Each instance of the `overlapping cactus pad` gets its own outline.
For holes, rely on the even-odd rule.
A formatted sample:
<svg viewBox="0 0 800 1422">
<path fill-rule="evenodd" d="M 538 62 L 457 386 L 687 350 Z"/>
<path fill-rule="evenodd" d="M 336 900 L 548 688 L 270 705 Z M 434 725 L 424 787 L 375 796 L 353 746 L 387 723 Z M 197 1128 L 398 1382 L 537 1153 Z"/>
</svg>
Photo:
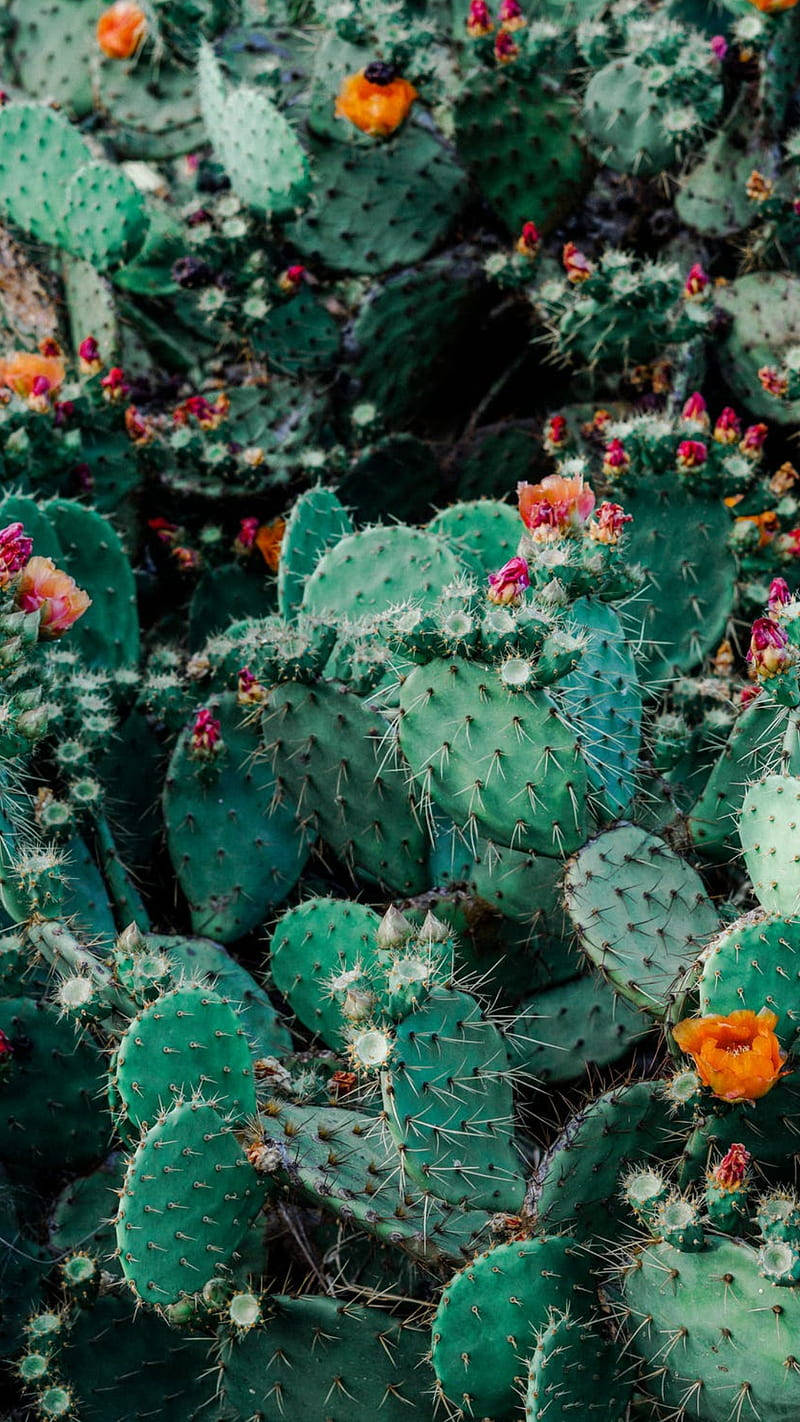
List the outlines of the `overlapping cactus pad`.
<svg viewBox="0 0 800 1422">
<path fill-rule="evenodd" d="M 773 0 L 6 0 L 0 12 L 0 1420 L 11 1422 L 795 1422 L 800 1418 L 800 432 L 800 2 Z"/>
</svg>

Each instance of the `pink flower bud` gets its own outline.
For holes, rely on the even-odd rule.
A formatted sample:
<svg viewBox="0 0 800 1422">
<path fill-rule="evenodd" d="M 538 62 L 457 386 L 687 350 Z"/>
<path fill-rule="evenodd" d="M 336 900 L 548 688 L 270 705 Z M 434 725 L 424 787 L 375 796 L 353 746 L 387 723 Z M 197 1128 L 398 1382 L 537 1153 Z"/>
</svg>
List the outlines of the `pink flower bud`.
<svg viewBox="0 0 800 1422">
<path fill-rule="evenodd" d="M 33 547 L 33 540 L 25 534 L 22 523 L 15 522 L 0 530 L 0 588 L 5 588 L 13 575 L 23 569 L 30 559 Z"/>
<path fill-rule="evenodd" d="M 125 411 L 125 425 L 128 436 L 135 445 L 142 446 L 150 443 L 154 436 L 153 428 L 149 421 L 139 412 L 136 406 L 130 404 Z"/>
<path fill-rule="evenodd" d="M 501 0 L 499 11 L 499 23 L 509 30 L 520 29 L 527 23 L 518 0 Z"/>
<path fill-rule="evenodd" d="M 0 1028 L 0 1062 L 6 1063 L 13 1055 L 13 1048 L 10 1040 L 4 1031 Z"/>
<path fill-rule="evenodd" d="M 500 29 L 496 35 L 494 47 L 494 56 L 497 63 L 504 64 L 516 60 L 519 55 L 519 47 L 513 38 L 510 29 Z"/>
<path fill-rule="evenodd" d="M 768 435 L 768 426 L 763 423 L 758 423 L 748 427 L 745 431 L 739 446 L 740 451 L 747 456 L 759 458 Z"/>
<path fill-rule="evenodd" d="M 277 279 L 278 288 L 286 295 L 296 294 L 306 277 L 306 268 L 301 264 L 293 264 L 284 270 Z"/>
<path fill-rule="evenodd" d="M 102 367 L 98 343 L 92 335 L 81 340 L 78 350 L 81 373 L 88 375 L 95 375 Z"/>
<path fill-rule="evenodd" d="M 544 446 L 548 452 L 553 453 L 561 451 L 568 444 L 569 434 L 566 418 L 562 415 L 557 414 L 550 417 L 546 422 L 543 437 Z"/>
<path fill-rule="evenodd" d="M 689 299 L 695 299 L 704 295 L 710 283 L 710 278 L 699 263 L 695 263 L 691 267 L 684 284 L 684 298 Z"/>
<path fill-rule="evenodd" d="M 732 444 L 737 442 L 741 434 L 741 423 L 737 414 L 731 407 L 725 407 L 721 412 L 714 426 L 713 437 L 716 442 L 726 444 Z"/>
<path fill-rule="evenodd" d="M 736 1189 L 743 1183 L 751 1161 L 751 1153 L 740 1143 L 733 1143 L 712 1172 L 712 1179 L 718 1184 L 727 1189 Z"/>
<path fill-rule="evenodd" d="M 471 0 L 466 25 L 468 34 L 474 38 L 481 37 L 489 34 L 494 30 L 494 25 L 488 5 L 484 0 Z"/>
<path fill-rule="evenodd" d="M 529 221 L 524 223 L 521 233 L 516 244 L 516 249 L 518 253 L 529 258 L 533 258 L 538 254 L 540 246 L 540 234 L 535 222 Z"/>
<path fill-rule="evenodd" d="M 680 469 L 700 468 L 707 460 L 707 447 L 702 441 L 692 440 L 684 440 L 679 444 L 677 454 L 677 464 Z"/>
<path fill-rule="evenodd" d="M 623 507 L 616 503 L 604 502 L 597 509 L 596 517 L 590 522 L 588 531 L 593 540 L 608 546 L 615 546 L 618 542 L 624 525 L 633 521 L 633 516 L 624 512 Z"/>
<path fill-rule="evenodd" d="M 705 399 L 700 392 L 694 392 L 688 397 L 683 406 L 681 413 L 682 419 L 707 429 L 710 423 Z"/>
<path fill-rule="evenodd" d="M 615 437 L 609 442 L 604 452 L 602 470 L 606 478 L 612 479 L 627 471 L 630 467 L 631 461 L 622 441 Z"/>
<path fill-rule="evenodd" d="M 85 591 L 78 588 L 71 576 L 56 567 L 50 558 L 35 556 L 30 558 L 22 569 L 16 600 L 18 608 L 26 613 L 40 610 L 39 635 L 46 638 L 55 638 L 68 630 L 87 610 L 92 601 Z"/>
<path fill-rule="evenodd" d="M 757 373 L 759 381 L 763 389 L 768 393 L 778 398 L 785 398 L 788 392 L 788 377 L 773 366 L 762 366 Z"/>
<path fill-rule="evenodd" d="M 518 604 L 523 593 L 530 585 L 528 563 L 524 558 L 517 556 L 508 561 L 498 572 L 490 574 L 488 578 L 489 588 L 487 596 L 490 602 L 505 606 Z"/>
<path fill-rule="evenodd" d="M 262 703 L 266 698 L 266 690 L 246 665 L 239 670 L 237 684 L 237 700 L 239 705 L 254 705 Z"/>
<path fill-rule="evenodd" d="M 720 63 L 725 60 L 728 50 L 728 44 L 723 35 L 714 35 L 710 41 L 710 47 L 713 57 Z"/>
<path fill-rule="evenodd" d="M 578 248 L 573 242 L 567 242 L 562 249 L 562 261 L 568 280 L 574 284 L 579 284 L 585 281 L 593 274 L 594 266 Z"/>
<path fill-rule="evenodd" d="M 784 672 L 794 664 L 795 658 L 789 646 L 789 639 L 784 629 L 770 618 L 762 617 L 753 622 L 747 660 L 755 674 L 762 678 L 771 678 Z"/>
<path fill-rule="evenodd" d="M 781 577 L 776 577 L 771 580 L 768 595 L 768 606 L 770 611 L 774 612 L 791 601 L 791 593 L 787 582 Z"/>
<path fill-rule="evenodd" d="M 762 688 L 758 683 L 752 683 L 742 688 L 740 693 L 739 700 L 741 707 L 745 708 L 749 705 L 761 694 Z"/>
<path fill-rule="evenodd" d="M 196 714 L 191 734 L 190 754 L 197 759 L 210 759 L 218 753 L 222 747 L 221 728 L 221 721 L 213 717 L 209 708 L 201 708 Z"/>
<path fill-rule="evenodd" d="M 243 553 L 249 551 L 254 546 L 259 528 L 259 519 L 253 516 L 241 519 L 240 526 L 234 545 L 235 551 Z"/>
<path fill-rule="evenodd" d="M 116 402 L 122 399 L 129 393 L 130 387 L 126 380 L 124 370 L 120 367 L 111 367 L 101 382 L 104 398 L 112 402 Z"/>
</svg>

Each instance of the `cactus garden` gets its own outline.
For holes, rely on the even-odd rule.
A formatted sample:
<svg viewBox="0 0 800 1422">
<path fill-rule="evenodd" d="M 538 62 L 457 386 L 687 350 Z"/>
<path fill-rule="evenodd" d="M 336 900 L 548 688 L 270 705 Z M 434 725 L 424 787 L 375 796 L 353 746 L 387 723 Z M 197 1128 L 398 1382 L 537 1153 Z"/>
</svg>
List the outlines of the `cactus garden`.
<svg viewBox="0 0 800 1422">
<path fill-rule="evenodd" d="M 786 0 L 5 0 L 0 17 L 0 1419 L 9 1422 L 505 1422 L 796 1422 L 800 1415 L 800 73 L 800 4 Z"/>
</svg>

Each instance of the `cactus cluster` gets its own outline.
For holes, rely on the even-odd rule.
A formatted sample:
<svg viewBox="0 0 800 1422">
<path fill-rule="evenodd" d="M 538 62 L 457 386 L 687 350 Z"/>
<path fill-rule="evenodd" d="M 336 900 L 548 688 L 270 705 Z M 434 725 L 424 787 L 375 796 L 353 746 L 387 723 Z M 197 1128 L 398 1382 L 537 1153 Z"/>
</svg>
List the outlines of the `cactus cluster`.
<svg viewBox="0 0 800 1422">
<path fill-rule="evenodd" d="M 793 1164 L 800 1114 L 800 494 L 794 439 L 800 424 L 800 5 L 785 0 L 7 0 L 0 22 L 0 1415 L 9 1421 L 399 1422 L 697 1418 L 697 1422 L 793 1422 L 800 1414 L 800 1207 Z"/>
</svg>

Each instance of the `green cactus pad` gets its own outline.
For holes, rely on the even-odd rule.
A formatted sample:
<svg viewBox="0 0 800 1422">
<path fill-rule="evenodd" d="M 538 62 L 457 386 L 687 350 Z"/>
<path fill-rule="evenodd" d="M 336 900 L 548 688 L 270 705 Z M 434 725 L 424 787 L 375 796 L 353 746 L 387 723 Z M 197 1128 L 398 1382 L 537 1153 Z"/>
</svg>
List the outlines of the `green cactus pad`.
<svg viewBox="0 0 800 1422">
<path fill-rule="evenodd" d="M 702 968 L 699 983 L 701 1015 L 726 1014 L 745 1008 L 758 1012 L 765 1006 L 779 1017 L 775 1030 L 782 1046 L 788 1050 L 792 1048 L 800 1022 L 800 920 L 772 917 L 762 912 L 753 912 L 726 928 L 708 944 L 701 957 Z"/>
<path fill-rule="evenodd" d="M 117 1208 L 117 1192 L 124 1180 L 124 1164 L 120 1155 L 115 1152 L 93 1172 L 77 1179 L 66 1186 L 56 1200 L 49 1223 L 48 1240 L 51 1249 L 60 1256 L 76 1249 L 87 1249 L 100 1261 L 104 1269 L 115 1271 L 115 1261 L 111 1258 L 116 1245 L 113 1223 Z"/>
<path fill-rule="evenodd" d="M 65 242 L 64 207 L 65 193 L 71 176 L 91 158 L 91 154 L 75 128 L 63 117 L 47 106 L 30 103 L 5 104 L 0 114 L 0 213 L 36 240 L 46 243 Z"/>
<path fill-rule="evenodd" d="M 30 1183 L 42 1171 L 78 1172 L 91 1168 L 107 1153 L 111 1134 L 111 1120 L 104 1101 L 102 1055 L 90 1037 L 77 1037 L 71 1021 L 61 1019 L 55 1010 L 30 998 L 0 999 L 0 1027 L 9 1039 L 12 1051 L 10 1066 L 0 1079 L 0 1159 L 15 1179 Z"/>
<path fill-rule="evenodd" d="M 307 857 L 291 810 L 274 802 L 275 786 L 266 760 L 259 756 L 258 726 L 247 719 L 232 693 L 215 700 L 212 713 L 221 721 L 224 748 L 210 767 L 191 756 L 191 727 L 187 727 L 174 749 L 164 788 L 164 814 L 169 852 L 180 884 L 189 901 L 193 929 L 223 942 L 233 941 L 262 922 L 271 906 L 281 902 L 295 884 Z"/>
<path fill-rule="evenodd" d="M 201 983 L 187 983 L 164 994 L 131 1021 L 120 1041 L 115 1062 L 115 1086 L 130 1123 L 144 1129 L 175 1102 L 199 1092 L 223 1113 L 239 1119 L 255 1110 L 255 1094 L 251 1056 L 244 1029 L 230 1005 L 213 990 Z"/>
<path fill-rule="evenodd" d="M 642 617 L 645 674 L 659 679 L 695 668 L 705 655 L 715 651 L 723 637 L 733 608 L 736 572 L 735 559 L 726 542 L 732 519 L 721 499 L 705 498 L 693 492 L 688 499 L 685 487 L 676 480 L 662 476 L 640 478 L 625 498 L 625 509 L 633 518 L 628 537 L 628 558 L 642 566 L 645 574 L 645 588 L 627 605 L 627 616 Z"/>
<path fill-rule="evenodd" d="M 780 366 L 787 349 L 800 344 L 800 319 L 797 315 L 800 301 L 800 280 L 793 274 L 778 272 L 746 273 L 715 293 L 717 304 L 731 318 L 725 339 L 720 348 L 720 359 L 724 374 L 734 392 L 756 418 L 795 426 L 800 418 L 800 400 L 777 399 L 762 389 L 757 372 L 763 366 Z"/>
<path fill-rule="evenodd" d="M 409 1175 L 446 1202 L 513 1212 L 521 1203 L 524 1190 L 520 1161 L 514 1146 L 513 1097 L 505 1045 L 496 1027 L 482 1016 L 477 1002 L 465 993 L 436 988 L 425 1004 L 399 1023 L 392 1058 L 381 1085 L 390 1128 Z"/>
<path fill-rule="evenodd" d="M 630 1053 L 652 1025 L 645 1016 L 633 1008 L 599 977 L 593 975 L 582 977 L 526 998 L 504 1034 L 514 1068 L 542 1082 L 572 1081 L 580 1078 L 591 1066 L 602 1067 L 619 1061 Z"/>
<path fill-rule="evenodd" d="M 267 753 L 271 756 L 278 788 L 284 797 L 283 814 L 294 804 L 298 823 L 311 840 L 317 833 L 345 863 L 400 894 L 414 894 L 427 888 L 427 846 L 423 827 L 416 814 L 406 783 L 404 768 L 392 757 L 389 728 L 377 712 L 371 711 L 343 687 L 325 683 L 312 687 L 290 682 L 273 689 L 263 724 Z"/>
<path fill-rule="evenodd" d="M 632 825 L 621 825 L 591 840 L 568 864 L 565 881 L 567 906 L 585 952 L 623 997 L 657 1017 L 663 1016 L 672 1000 L 677 981 L 691 963 L 703 941 L 718 929 L 718 917 L 696 872 L 673 853 L 663 841 Z"/>
<path fill-rule="evenodd" d="M 165 935 L 145 934 L 145 941 L 148 948 L 158 953 L 166 953 L 178 976 L 197 978 L 200 974 L 229 1002 L 246 1031 L 256 1057 L 274 1055 L 279 1057 L 291 1049 L 291 1036 L 269 998 L 247 970 L 220 945 L 208 939 Z"/>
<path fill-rule="evenodd" d="M 770 161 L 768 154 L 751 132 L 751 116 L 745 107 L 739 119 L 720 130 L 703 149 L 699 161 L 683 179 L 675 199 L 675 208 L 682 222 L 705 237 L 728 237 L 750 226 L 754 218 L 753 205 L 746 192 L 747 180 L 754 169 L 765 171 Z"/>
<path fill-rule="evenodd" d="M 481 1254 L 455 1275 L 444 1291 L 432 1326 L 432 1363 L 442 1395 L 469 1417 L 511 1417 L 517 1408 L 520 1380 L 526 1376 L 527 1359 L 534 1350 L 537 1333 L 547 1325 L 550 1310 L 570 1307 L 578 1316 L 589 1311 L 592 1296 L 588 1278 L 588 1261 L 569 1239 L 540 1237 L 503 1244 Z"/>
<path fill-rule="evenodd" d="M 502 844 L 556 856 L 577 849 L 587 834 L 587 771 L 575 734 L 561 718 L 552 698 L 544 691 L 512 692 L 505 688 L 496 669 L 477 662 L 437 660 L 414 670 L 401 685 L 400 743 L 422 793 L 461 826 L 470 826 Z"/>
<path fill-rule="evenodd" d="M 276 1168 L 277 1178 L 298 1188 L 311 1204 L 358 1228 L 429 1266 L 460 1264 L 474 1252 L 476 1238 L 488 1227 L 488 1215 L 479 1210 L 452 1208 L 432 1194 L 418 1190 L 402 1173 L 393 1140 L 387 1136 L 382 1119 L 352 1110 L 296 1107 L 284 1102 L 269 1101 L 261 1113 L 260 1124 L 266 1143 L 277 1142 L 286 1162 Z"/>
<path fill-rule="evenodd" d="M 569 1121 L 563 1133 L 544 1155 L 529 1186 L 529 1201 L 543 1230 L 569 1229 L 578 1239 L 615 1238 L 621 1220 L 629 1217 L 618 1190 L 622 1172 L 634 1164 L 673 1158 L 681 1122 L 671 1113 L 658 1083 L 638 1082 L 601 1095 Z"/>
<path fill-rule="evenodd" d="M 377 1414 L 383 1422 L 405 1422 L 416 1411 L 425 1415 L 432 1378 L 425 1357 L 428 1339 L 381 1309 L 328 1298 L 309 1296 L 297 1299 L 274 1296 L 267 1321 L 238 1340 L 222 1339 L 220 1374 L 223 1408 L 239 1418 L 257 1418 L 261 1422 L 280 1422 L 307 1417 L 332 1422 L 373 1422 Z"/>
<path fill-rule="evenodd" d="M 512 233 L 519 234 L 525 221 L 534 219 L 541 230 L 554 226 L 578 200 L 589 167 L 580 140 L 580 130 L 572 103 L 567 97 L 554 92 L 528 67 L 518 63 L 489 71 L 477 69 L 467 77 L 457 97 L 455 112 L 455 142 L 460 159 L 470 168 L 481 193 Z"/>
<path fill-rule="evenodd" d="M 653 63 L 651 57 L 632 54 L 611 61 L 594 74 L 584 94 L 583 120 L 595 154 L 601 162 L 618 172 L 647 176 L 673 166 L 684 146 L 696 144 L 703 134 L 703 120 L 713 116 L 719 86 L 710 71 L 705 77 L 702 112 L 691 103 L 685 104 L 684 115 L 695 119 L 689 128 L 673 132 L 664 121 L 672 93 L 663 91 L 651 82 L 657 74 L 662 85 L 665 66 Z M 687 99 L 693 97 L 684 80 Z"/>
<path fill-rule="evenodd" d="M 436 514 L 428 526 L 429 530 L 451 541 L 461 560 L 479 580 L 485 580 L 489 574 L 497 571 L 511 558 L 515 556 L 522 529 L 518 511 L 511 506 L 496 500 L 482 499 L 471 502 L 456 503 Z"/>
<path fill-rule="evenodd" d="M 34 5 L 28 0 L 7 0 L 6 13 L 13 26 L 8 55 L 15 79 L 32 98 L 56 101 L 80 119 L 91 112 L 90 58 L 96 49 L 97 6 L 94 0 L 38 0 Z"/>
<path fill-rule="evenodd" d="M 206 130 L 216 156 L 226 171 L 233 190 L 242 201 L 259 213 L 279 219 L 288 216 L 305 202 L 311 186 L 308 158 L 288 121 L 265 93 L 247 86 L 226 90 L 225 79 L 209 45 L 202 44 L 198 64 L 199 93 Z"/>
<path fill-rule="evenodd" d="M 213 1380 L 208 1377 L 208 1340 L 174 1330 L 155 1314 L 141 1309 L 133 1315 L 129 1298 L 112 1293 L 104 1295 L 90 1308 L 77 1310 L 59 1352 L 59 1364 L 76 1400 L 76 1411 L 84 1422 L 126 1422 L 146 1416 L 155 1397 L 172 1422 L 193 1422 L 208 1410 L 213 1392 Z"/>
<path fill-rule="evenodd" d="M 745 1243 L 712 1236 L 701 1253 L 684 1253 L 663 1242 L 635 1251 L 633 1264 L 622 1276 L 621 1291 L 629 1311 L 630 1350 L 650 1367 L 658 1367 L 658 1380 L 652 1383 L 659 1403 L 678 1408 L 690 1388 L 700 1415 L 709 1422 L 728 1422 L 740 1405 L 771 1422 L 792 1422 L 800 1409 L 800 1375 L 793 1364 L 795 1341 L 800 1323 L 800 1293 L 794 1288 L 775 1289 L 759 1273 L 757 1252 Z M 664 1354 L 665 1339 L 680 1339 L 679 1345 Z M 668 1275 L 671 1287 L 663 1288 Z"/>
<path fill-rule="evenodd" d="M 352 523 L 345 509 L 332 491 L 319 484 L 301 494 L 296 500 L 286 523 L 278 571 L 278 611 L 283 618 L 289 619 L 300 607 L 306 582 L 327 549 L 353 532 Z"/>
<path fill-rule="evenodd" d="M 636 790 L 636 776 L 641 730 L 642 699 L 635 660 L 618 615 L 610 605 L 590 598 L 580 598 L 571 607 L 568 619 L 570 630 L 586 639 L 586 645 L 577 668 L 558 683 L 558 697 L 572 726 L 578 730 L 583 746 L 591 783 L 600 791 L 604 809 L 615 818 L 626 813 Z"/>
<path fill-rule="evenodd" d="M 371 275 L 419 262 L 444 238 L 463 205 L 466 194 L 465 175 L 441 141 L 432 133 L 411 125 L 388 142 L 365 148 L 315 139 L 311 144 L 310 154 L 315 178 L 313 203 L 298 221 L 288 224 L 285 232 L 304 258 L 349 275 Z"/>
<path fill-rule="evenodd" d="M 311 898 L 291 909 L 281 917 L 276 927 L 270 950 L 270 971 L 274 985 L 285 997 L 299 1021 L 334 1049 L 341 1049 L 344 1044 L 342 1015 L 339 1003 L 327 989 L 328 981 L 336 974 L 349 971 L 372 956 L 380 916 L 365 905 L 344 900 Z"/>
<path fill-rule="evenodd" d="M 126 61 L 98 58 L 94 70 L 95 104 L 109 120 L 115 150 L 121 158 L 164 160 L 188 153 L 202 145 L 205 140 L 205 131 L 201 115 L 196 74 L 192 68 L 163 62 L 156 67 L 139 57 Z"/>
<path fill-rule="evenodd" d="M 726 861 L 738 855 L 740 848 L 738 821 L 748 784 L 770 769 L 777 768 L 782 723 L 786 717 L 786 710 L 759 698 L 754 703 L 746 707 L 737 718 L 699 798 L 690 811 L 689 826 L 693 842 L 701 853 L 712 859 Z"/>
<path fill-rule="evenodd" d="M 122 1270 L 136 1297 L 152 1307 L 163 1308 L 200 1289 L 215 1274 L 229 1265 L 263 1202 L 263 1188 L 231 1130 L 212 1107 L 199 1101 L 178 1104 L 147 1131 L 128 1164 L 116 1222 L 116 1236 Z"/>
<path fill-rule="evenodd" d="M 93 511 L 71 500 L 55 498 L 42 506 L 54 529 L 61 551 L 61 565 L 92 598 L 92 604 L 70 634 L 70 648 L 80 651 L 88 665 L 110 669 L 137 664 L 139 655 L 139 627 L 134 576 L 119 537 L 109 521 Z"/>
<path fill-rule="evenodd" d="M 475 328 L 481 320 L 481 308 L 477 300 L 482 286 L 482 274 L 471 257 L 457 251 L 391 275 L 383 284 L 377 285 L 368 293 L 353 325 L 353 376 L 359 399 L 375 406 L 385 424 L 396 430 L 426 414 L 436 415 L 435 405 L 444 375 L 453 362 L 469 362 L 469 350 L 475 349 Z M 385 519 L 393 496 L 389 495 L 379 515 Z M 389 471 L 384 471 L 385 482 L 391 482 Z M 409 472 L 414 479 L 414 459 Z"/>
<path fill-rule="evenodd" d="M 426 531 L 397 525 L 378 526 L 342 537 L 320 558 L 305 585 L 302 606 L 304 612 L 331 620 L 343 616 L 353 619 L 382 612 L 410 599 L 428 606 L 437 600 L 443 590 L 462 570 L 458 559 L 444 540 Z"/>
<path fill-rule="evenodd" d="M 744 798 L 739 821 L 739 833 L 745 862 L 758 902 L 766 912 L 792 917 L 800 911 L 800 855 L 797 851 L 797 827 L 800 822 L 800 779 L 792 776 L 770 775 L 750 785 Z"/>
<path fill-rule="evenodd" d="M 525 1403 L 525 1422 L 570 1422 L 575 1416 L 604 1418 L 606 1422 L 625 1422 L 634 1380 L 618 1376 L 620 1365 L 618 1348 L 595 1327 L 590 1328 L 563 1312 L 553 1312 L 539 1335 L 529 1364 Z"/>
<path fill-rule="evenodd" d="M 100 271 L 122 264 L 135 256 L 144 242 L 149 221 L 143 196 L 124 172 L 100 161 L 87 162 L 71 178 L 64 195 L 64 221 L 67 245 L 72 254 L 89 262 Z"/>
</svg>

